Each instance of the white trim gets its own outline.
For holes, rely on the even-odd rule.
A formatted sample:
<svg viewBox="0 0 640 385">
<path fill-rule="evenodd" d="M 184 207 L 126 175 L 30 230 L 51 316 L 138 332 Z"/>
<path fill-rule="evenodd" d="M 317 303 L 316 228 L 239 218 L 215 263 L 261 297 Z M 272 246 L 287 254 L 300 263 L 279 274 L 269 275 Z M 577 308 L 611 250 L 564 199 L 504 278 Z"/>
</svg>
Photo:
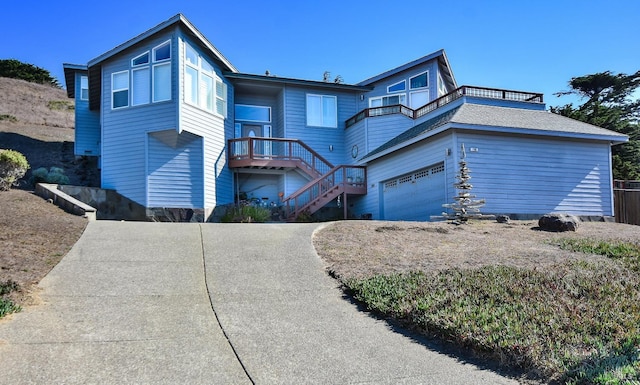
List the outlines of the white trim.
<svg viewBox="0 0 640 385">
<path fill-rule="evenodd" d="M 409 78 L 409 89 L 412 90 L 417 89 L 428 88 L 429 86 L 429 70 L 422 72 L 415 75 Z M 426 85 L 421 87 L 412 87 L 411 84 L 411 80 L 420 76 L 426 74 Z"/>
<path fill-rule="evenodd" d="M 129 107 L 130 103 L 130 85 L 129 70 L 120 71 L 111 73 L 111 109 L 113 110 L 125 108 Z M 127 104 L 123 106 L 114 107 L 114 93 L 119 92 L 127 90 Z M 117 88 L 119 89 L 114 88 L 114 77 L 121 74 L 126 74 L 127 84 L 127 88 Z"/>
<path fill-rule="evenodd" d="M 147 97 L 145 102 L 137 103 L 135 103 L 135 97 L 134 95 L 135 91 L 135 87 L 133 87 L 134 81 L 133 82 L 134 76 L 134 72 L 138 72 L 144 70 L 148 71 L 148 76 L 147 81 L 150 82 L 152 77 L 150 68 L 147 66 L 140 66 L 142 67 L 137 67 L 132 69 L 131 72 L 131 81 L 130 85 L 131 93 L 131 106 L 137 106 L 142 105 L 149 104 L 151 100 L 151 95 L 147 93 Z M 149 91 L 152 91 L 151 88 L 150 86 Z"/>
</svg>

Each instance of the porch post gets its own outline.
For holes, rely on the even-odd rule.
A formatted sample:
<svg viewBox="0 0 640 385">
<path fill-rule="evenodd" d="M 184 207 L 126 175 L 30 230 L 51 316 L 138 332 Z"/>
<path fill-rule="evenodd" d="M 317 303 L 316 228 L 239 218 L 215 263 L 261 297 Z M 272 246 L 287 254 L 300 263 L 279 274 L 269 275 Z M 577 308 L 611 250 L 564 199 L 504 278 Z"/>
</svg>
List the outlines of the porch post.
<svg viewBox="0 0 640 385">
<path fill-rule="evenodd" d="M 347 195 L 346 190 L 343 194 L 343 206 L 344 218 L 345 220 L 348 219 L 347 216 L 348 215 L 347 212 L 348 212 L 347 207 Z"/>
</svg>

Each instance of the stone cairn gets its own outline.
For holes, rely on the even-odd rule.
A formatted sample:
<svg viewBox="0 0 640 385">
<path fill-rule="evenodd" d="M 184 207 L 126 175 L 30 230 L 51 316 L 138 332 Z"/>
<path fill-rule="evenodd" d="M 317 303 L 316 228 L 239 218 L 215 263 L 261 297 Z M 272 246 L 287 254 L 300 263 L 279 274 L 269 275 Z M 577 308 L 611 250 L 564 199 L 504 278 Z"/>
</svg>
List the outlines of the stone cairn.
<svg viewBox="0 0 640 385">
<path fill-rule="evenodd" d="M 443 217 L 458 224 L 466 223 L 470 219 L 476 219 L 483 218 L 483 214 L 481 214 L 480 209 L 485 203 L 485 199 L 473 199 L 477 197 L 471 194 L 472 184 L 468 183 L 471 178 L 470 170 L 467 166 L 465 148 L 463 143 L 461 146 L 461 159 L 459 163 L 459 173 L 456 177 L 458 181 L 453 185 L 459 193 L 453 197 L 455 203 L 443 204 L 443 207 L 453 210 L 451 213 L 443 212 Z"/>
</svg>

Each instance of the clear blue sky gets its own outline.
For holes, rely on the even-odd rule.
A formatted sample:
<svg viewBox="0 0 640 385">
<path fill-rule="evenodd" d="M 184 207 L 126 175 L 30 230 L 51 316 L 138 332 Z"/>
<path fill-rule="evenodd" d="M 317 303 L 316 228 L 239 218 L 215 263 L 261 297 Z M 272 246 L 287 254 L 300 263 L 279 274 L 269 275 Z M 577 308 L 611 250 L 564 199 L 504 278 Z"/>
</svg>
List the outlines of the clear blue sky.
<svg viewBox="0 0 640 385">
<path fill-rule="evenodd" d="M 2 22 L 0 26 L 0 59 L 13 58 L 45 68 L 63 84 L 62 62 L 82 64 L 178 13 L 183 13 L 241 72 L 262 74 L 267 70 L 278 76 L 320 80 L 325 69 L 334 76 L 341 75 L 346 83 L 355 83 L 440 49 L 445 49 L 458 84 L 543 92 L 548 105 L 559 105 L 573 101 L 551 95 L 566 88 L 569 78 L 609 70 L 615 72 L 632 73 L 640 69 L 640 2 L 633 0 L 590 1 L 586 0 L 525 1 L 511 0 L 446 2 L 425 0 L 384 1 L 380 0 L 350 0 L 232 1 L 204 0 L 160 1 L 156 0 L 60 1 L 4 1 Z"/>
</svg>

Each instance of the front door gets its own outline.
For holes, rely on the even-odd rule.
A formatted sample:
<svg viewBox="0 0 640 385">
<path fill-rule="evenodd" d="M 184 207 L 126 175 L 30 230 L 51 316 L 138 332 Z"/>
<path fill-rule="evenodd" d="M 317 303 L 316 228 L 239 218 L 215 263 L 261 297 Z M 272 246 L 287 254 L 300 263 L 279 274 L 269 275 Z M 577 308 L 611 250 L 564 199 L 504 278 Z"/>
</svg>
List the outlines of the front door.
<svg viewBox="0 0 640 385">
<path fill-rule="evenodd" d="M 254 124 L 244 123 L 235 123 L 235 137 L 252 138 L 258 137 L 263 138 L 271 138 L 271 125 Z M 267 140 L 253 140 L 253 155 L 268 156 L 272 154 L 272 148 L 271 141 Z M 248 154 L 248 149 L 246 141 L 243 148 L 237 148 L 244 154 Z"/>
</svg>

